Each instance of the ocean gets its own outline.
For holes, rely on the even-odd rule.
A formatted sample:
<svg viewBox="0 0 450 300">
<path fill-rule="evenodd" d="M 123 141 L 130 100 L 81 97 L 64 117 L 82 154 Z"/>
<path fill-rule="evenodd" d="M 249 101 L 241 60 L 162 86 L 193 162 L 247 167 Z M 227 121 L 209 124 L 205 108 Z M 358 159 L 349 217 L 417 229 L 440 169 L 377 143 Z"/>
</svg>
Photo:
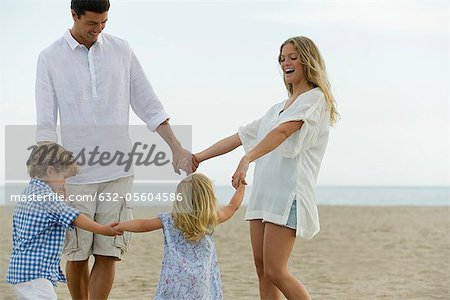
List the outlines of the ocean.
<svg viewBox="0 0 450 300">
<path fill-rule="evenodd" d="M 318 205 L 339 205 L 362 206 L 450 206 L 450 186 L 438 187 L 369 187 L 335 186 L 318 186 L 316 195 Z M 135 183 L 132 193 L 128 196 L 127 200 L 133 202 L 134 205 L 169 205 L 176 197 L 175 192 L 175 184 L 151 184 Z M 0 187 L 0 205 L 14 205 L 15 199 L 11 195 L 19 196 L 27 184 L 22 183 L 20 184 L 10 184 Z M 216 193 L 218 201 L 221 205 L 227 204 L 234 192 L 234 188 L 230 186 L 216 186 Z M 248 201 L 252 187 L 248 187 L 243 203 L 245 205 Z M 104 200 L 114 200 L 114 195 L 111 195 Z"/>
</svg>

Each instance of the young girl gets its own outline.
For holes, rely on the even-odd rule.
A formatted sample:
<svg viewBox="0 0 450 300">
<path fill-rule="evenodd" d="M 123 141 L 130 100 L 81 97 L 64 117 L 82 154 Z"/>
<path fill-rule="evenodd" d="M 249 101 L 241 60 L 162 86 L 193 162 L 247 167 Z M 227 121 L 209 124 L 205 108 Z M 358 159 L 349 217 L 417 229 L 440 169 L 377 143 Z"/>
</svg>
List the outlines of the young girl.
<svg viewBox="0 0 450 300">
<path fill-rule="evenodd" d="M 142 232 L 147 232 L 162 228 L 164 236 L 164 252 L 160 278 L 155 299 L 222 299 L 221 280 L 213 236 L 213 232 L 216 225 L 224 222 L 232 217 L 239 207 L 243 199 L 246 182 L 242 181 L 228 205 L 222 208 L 218 208 L 213 185 L 210 179 L 202 174 L 195 173 L 188 176 L 179 183 L 176 190 L 177 200 L 173 203 L 172 213 L 164 213 L 153 219 L 139 219 L 120 223 L 114 228 L 119 231 Z"/>
</svg>

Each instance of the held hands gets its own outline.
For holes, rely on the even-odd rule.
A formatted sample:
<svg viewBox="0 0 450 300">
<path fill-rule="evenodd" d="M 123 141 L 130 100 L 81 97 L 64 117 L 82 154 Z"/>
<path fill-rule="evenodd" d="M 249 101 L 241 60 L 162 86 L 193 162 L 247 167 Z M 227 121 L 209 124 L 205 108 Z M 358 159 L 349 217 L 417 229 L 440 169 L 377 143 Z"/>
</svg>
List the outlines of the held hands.
<svg viewBox="0 0 450 300">
<path fill-rule="evenodd" d="M 110 222 L 110 223 L 103 225 L 102 226 L 104 231 L 103 235 L 111 236 L 122 235 L 123 233 L 123 232 L 119 227 L 119 222 Z"/>
<path fill-rule="evenodd" d="M 119 222 L 115 222 L 116 224 L 117 225 L 113 226 L 114 230 L 116 230 L 116 231 L 121 233 L 119 234 L 123 234 L 125 230 L 123 228 L 122 230 L 121 223 Z"/>
<path fill-rule="evenodd" d="M 242 184 L 247 185 L 245 178 L 249 167 L 250 161 L 245 155 L 240 161 L 240 162 L 233 176 L 232 177 L 232 184 L 235 189 L 236 189 Z"/>
<path fill-rule="evenodd" d="M 192 153 L 185 149 L 180 147 L 180 148 L 173 151 L 173 161 L 172 163 L 174 170 L 177 174 L 181 174 L 180 169 L 184 171 L 188 175 L 196 171 L 198 167 L 199 163 L 195 156 Z"/>
<path fill-rule="evenodd" d="M 238 187 L 237 186 L 237 190 L 242 189 L 245 191 L 246 185 L 247 187 L 247 182 L 245 180 L 241 180 Z"/>
</svg>

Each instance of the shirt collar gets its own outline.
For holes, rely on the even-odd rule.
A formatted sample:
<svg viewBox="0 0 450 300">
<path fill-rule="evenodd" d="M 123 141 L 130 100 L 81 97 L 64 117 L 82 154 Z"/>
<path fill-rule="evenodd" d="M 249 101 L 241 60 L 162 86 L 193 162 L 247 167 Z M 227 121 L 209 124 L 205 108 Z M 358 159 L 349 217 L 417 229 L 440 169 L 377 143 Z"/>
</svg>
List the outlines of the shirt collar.
<svg viewBox="0 0 450 300">
<path fill-rule="evenodd" d="M 98 43 L 98 44 L 103 46 L 103 39 L 102 35 L 103 37 L 102 33 L 100 33 L 95 44 L 94 45 Z"/>
<path fill-rule="evenodd" d="M 68 28 L 64 35 L 64 38 L 72 50 L 81 45 L 72 35 L 70 32 L 70 28 L 69 30 Z M 98 44 L 103 45 L 103 41 L 102 34 L 100 34 L 96 42 L 94 45 L 98 43 Z"/>
<path fill-rule="evenodd" d="M 35 178 L 31 178 L 30 183 L 30 185 L 36 185 L 38 186 L 49 190 L 52 191 L 52 188 L 47 183 L 42 180 Z"/>
<path fill-rule="evenodd" d="M 80 45 L 71 34 L 70 31 L 70 29 L 68 29 L 65 34 L 64 37 L 64 38 L 72 50 L 73 50 L 78 46 Z"/>
</svg>

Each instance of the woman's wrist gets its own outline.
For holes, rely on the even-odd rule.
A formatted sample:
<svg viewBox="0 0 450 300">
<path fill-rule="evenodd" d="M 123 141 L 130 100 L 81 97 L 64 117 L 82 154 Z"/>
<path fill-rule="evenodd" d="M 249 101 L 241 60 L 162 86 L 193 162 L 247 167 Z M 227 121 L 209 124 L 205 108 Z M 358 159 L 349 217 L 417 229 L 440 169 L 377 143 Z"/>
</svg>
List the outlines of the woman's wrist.
<svg viewBox="0 0 450 300">
<path fill-rule="evenodd" d="M 202 152 L 198 152 L 200 153 L 193 154 L 193 158 L 198 164 L 205 160 L 203 155 Z"/>
<path fill-rule="evenodd" d="M 241 159 L 242 162 L 249 164 L 252 162 L 251 156 L 250 156 L 247 154 L 245 154 Z"/>
</svg>

